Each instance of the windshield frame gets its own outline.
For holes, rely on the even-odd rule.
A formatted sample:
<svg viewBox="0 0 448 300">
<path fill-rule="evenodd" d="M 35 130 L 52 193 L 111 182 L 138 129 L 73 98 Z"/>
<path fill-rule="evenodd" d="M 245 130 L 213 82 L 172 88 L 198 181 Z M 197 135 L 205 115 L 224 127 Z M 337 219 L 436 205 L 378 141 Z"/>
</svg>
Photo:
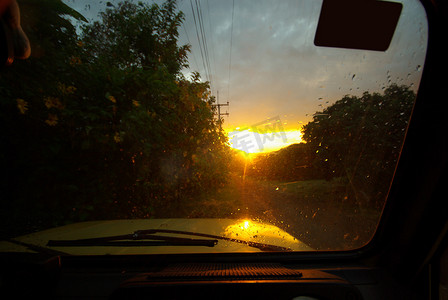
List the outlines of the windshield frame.
<svg viewBox="0 0 448 300">
<path fill-rule="evenodd" d="M 193 254 L 165 254 L 171 259 L 178 260 L 182 260 L 189 256 L 193 260 L 195 256 L 210 260 L 217 256 L 225 259 L 227 258 L 231 260 L 239 257 L 244 260 L 251 260 L 250 256 L 255 256 L 254 261 L 269 259 L 292 261 L 308 261 L 313 259 L 328 258 L 342 260 L 357 257 L 364 257 L 373 251 L 380 243 L 388 224 L 391 212 L 397 204 L 394 204 L 400 196 L 400 184 L 406 176 L 401 170 L 401 166 L 407 164 L 399 158 L 394 177 L 392 181 L 382 214 L 377 229 L 370 242 L 358 249 L 346 250 L 330 250 L 332 251 L 321 250 L 314 252 L 275 253 L 227 253 Z M 424 4 L 428 17 L 428 46 L 426 52 L 426 57 L 428 58 L 430 51 L 434 51 L 431 45 L 435 42 L 432 42 L 432 32 L 436 30 L 431 29 L 432 24 L 429 16 L 428 9 L 429 5 L 424 1 L 420 1 Z M 428 62 L 426 60 L 421 81 L 421 87 L 427 84 L 427 73 L 431 73 L 431 68 L 427 66 Z M 427 98 L 428 90 L 421 92 L 419 87 L 415 104 L 417 106 Z M 419 109 L 414 109 L 410 124 L 407 130 L 413 130 L 414 125 L 417 121 L 412 120 L 419 117 Z M 407 133 L 403 145 L 403 151 L 414 142 L 407 142 Z M 122 259 L 127 260 L 132 256 L 124 256 Z M 163 254 L 153 254 L 157 256 L 166 256 Z M 97 258 L 98 260 L 99 256 L 92 256 L 91 259 Z M 435 64 L 431 60 L 429 64 Z"/>
</svg>

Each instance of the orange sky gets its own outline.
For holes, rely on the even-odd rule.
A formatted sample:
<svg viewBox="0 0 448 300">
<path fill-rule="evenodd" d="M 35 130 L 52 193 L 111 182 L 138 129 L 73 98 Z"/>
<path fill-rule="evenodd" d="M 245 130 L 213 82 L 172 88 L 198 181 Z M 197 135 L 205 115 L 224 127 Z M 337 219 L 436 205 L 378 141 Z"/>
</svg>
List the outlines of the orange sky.
<svg viewBox="0 0 448 300">
<path fill-rule="evenodd" d="M 289 145 L 296 143 L 300 143 L 302 134 L 299 130 L 272 131 L 259 129 L 248 127 L 240 128 L 226 130 L 227 135 L 228 134 L 230 146 L 235 149 L 243 151 L 248 154 L 257 153 L 264 153 L 278 150 Z"/>
</svg>

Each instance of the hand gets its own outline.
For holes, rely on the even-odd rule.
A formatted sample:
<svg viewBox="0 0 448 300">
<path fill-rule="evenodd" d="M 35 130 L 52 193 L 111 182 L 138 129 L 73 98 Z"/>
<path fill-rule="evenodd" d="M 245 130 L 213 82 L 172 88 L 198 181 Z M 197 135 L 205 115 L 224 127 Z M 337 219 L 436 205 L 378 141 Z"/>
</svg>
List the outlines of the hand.
<svg viewBox="0 0 448 300">
<path fill-rule="evenodd" d="M 4 39 L 7 41 L 2 41 L 2 44 L 6 45 L 7 50 L 4 51 L 7 52 L 6 64 L 8 65 L 12 64 L 14 58 L 22 59 L 26 59 L 30 56 L 31 52 L 30 44 L 28 38 L 22 28 L 20 24 L 20 12 L 19 7 L 16 0 L 0 0 L 0 5 L 1 25 L 4 31 Z"/>
</svg>

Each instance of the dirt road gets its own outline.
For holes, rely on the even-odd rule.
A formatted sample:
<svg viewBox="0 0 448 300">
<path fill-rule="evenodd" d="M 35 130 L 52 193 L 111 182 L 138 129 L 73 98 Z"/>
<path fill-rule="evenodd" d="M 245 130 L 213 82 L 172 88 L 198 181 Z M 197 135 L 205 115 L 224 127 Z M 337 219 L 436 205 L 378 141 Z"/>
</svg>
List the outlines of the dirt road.
<svg viewBox="0 0 448 300">
<path fill-rule="evenodd" d="M 330 182 L 323 180 L 315 180 L 295 182 L 281 182 L 263 181 L 234 175 L 227 186 L 216 194 L 206 195 L 200 200 L 192 202 L 186 207 L 178 211 L 180 215 L 171 217 L 210 218 L 246 218 L 266 222 L 279 227 L 310 246 L 317 250 L 347 250 L 361 247 L 369 241 L 374 233 L 378 222 L 379 212 L 372 209 L 365 209 L 361 210 L 357 204 L 346 196 L 346 186 L 340 181 L 334 180 Z"/>
<path fill-rule="evenodd" d="M 247 178 L 243 179 L 234 179 L 233 186 L 237 189 L 240 196 L 241 205 L 240 214 L 255 219 L 270 223 L 281 228 L 317 250 L 332 250 L 351 249 L 361 247 L 369 241 L 375 230 L 378 220 L 378 214 L 371 211 L 361 211 L 356 203 L 350 202 L 345 195 L 345 186 L 339 182 L 311 181 L 284 183 L 265 182 Z"/>
</svg>

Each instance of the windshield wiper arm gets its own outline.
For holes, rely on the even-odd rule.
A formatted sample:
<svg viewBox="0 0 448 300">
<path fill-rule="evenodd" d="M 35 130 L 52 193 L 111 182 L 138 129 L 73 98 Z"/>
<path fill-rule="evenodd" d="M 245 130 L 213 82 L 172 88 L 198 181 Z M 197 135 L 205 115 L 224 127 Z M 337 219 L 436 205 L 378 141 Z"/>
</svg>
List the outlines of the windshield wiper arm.
<svg viewBox="0 0 448 300">
<path fill-rule="evenodd" d="M 72 240 L 49 240 L 46 246 L 55 247 L 65 247 L 88 246 L 116 246 L 120 247 L 143 246 L 201 246 L 214 247 L 218 241 L 209 239 L 197 239 L 163 236 L 161 236 L 137 231 L 132 234 L 112 236 L 108 237 L 93 238 Z"/>
<path fill-rule="evenodd" d="M 161 233 L 166 233 L 179 234 L 196 236 L 216 239 L 234 242 L 245 244 L 245 245 L 259 249 L 263 251 L 292 251 L 290 248 L 279 246 L 256 242 L 248 241 L 221 236 L 201 233 L 185 231 L 174 230 L 164 229 L 151 229 L 147 230 L 139 230 L 134 233 L 148 234 Z"/>
</svg>

